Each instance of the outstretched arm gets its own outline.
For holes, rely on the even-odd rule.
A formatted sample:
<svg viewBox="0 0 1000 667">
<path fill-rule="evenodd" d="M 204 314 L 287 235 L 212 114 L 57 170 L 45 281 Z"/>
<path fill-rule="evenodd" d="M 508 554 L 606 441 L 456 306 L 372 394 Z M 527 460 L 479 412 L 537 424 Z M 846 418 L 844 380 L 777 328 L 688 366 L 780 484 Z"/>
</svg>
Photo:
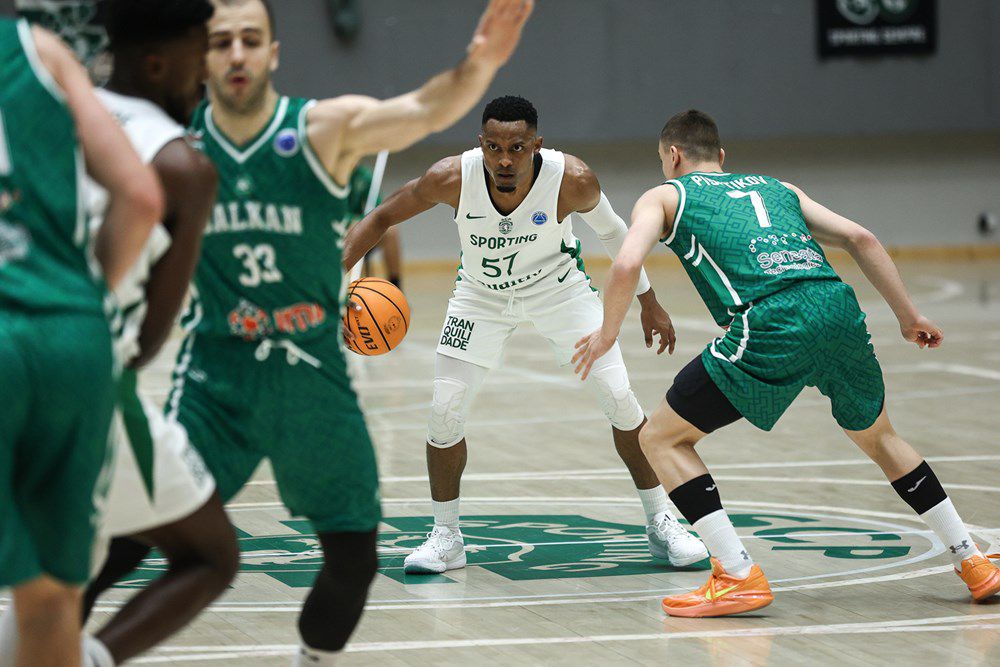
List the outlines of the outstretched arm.
<svg viewBox="0 0 1000 667">
<path fill-rule="evenodd" d="M 139 335 L 140 354 L 132 365 L 139 369 L 153 359 L 167 339 L 182 305 L 200 255 L 202 237 L 215 200 L 217 181 L 217 173 L 210 160 L 182 139 L 177 139 L 167 144 L 152 161 L 166 194 L 166 208 L 163 223 L 171 237 L 171 246 L 152 268 L 146 287 L 148 307 Z"/>
<path fill-rule="evenodd" d="M 943 333 L 937 326 L 920 314 L 904 285 L 897 268 L 886 250 L 874 234 L 860 225 L 836 213 L 812 200 L 802 190 L 791 184 L 785 183 L 787 187 L 797 194 L 806 223 L 812 234 L 820 243 L 845 249 L 858 264 L 868 279 L 886 301 L 898 319 L 903 337 L 921 347 L 938 347 L 943 340 Z"/>
<path fill-rule="evenodd" d="M 626 315 L 638 281 L 643 262 L 662 236 L 668 219 L 672 220 L 677 198 L 676 190 L 671 186 L 661 186 L 645 193 L 635 205 L 632 215 L 632 225 L 612 266 L 604 294 L 604 319 L 602 327 L 576 344 L 577 351 L 572 361 L 576 364 L 575 372 L 581 374 L 581 379 L 586 379 L 592 364 L 613 346 Z M 674 332 L 671 325 L 667 337 L 671 354 L 675 344 Z"/>
<path fill-rule="evenodd" d="M 453 156 L 439 161 L 420 178 L 412 180 L 397 191 L 360 221 L 351 227 L 344 240 L 343 259 L 344 270 L 348 271 L 370 251 L 390 228 L 427 210 L 442 202 L 457 209 L 461 188 L 461 157 Z"/>
<path fill-rule="evenodd" d="M 308 113 L 309 140 L 332 175 L 340 182 L 344 182 L 359 159 L 384 149 L 394 151 L 402 150 L 432 133 L 448 128 L 464 116 L 483 95 L 500 67 L 510 58 L 518 43 L 522 29 L 533 8 L 534 0 L 490 0 L 469 45 L 466 58 L 456 67 L 432 78 L 416 90 L 384 101 L 362 96 L 345 96 L 320 102 Z"/>
<path fill-rule="evenodd" d="M 96 97 L 86 72 L 58 37 L 43 29 L 32 27 L 32 34 L 41 60 L 63 92 L 76 124 L 88 172 L 109 194 L 109 204 L 105 219 L 96 236 L 94 250 L 108 284 L 112 289 L 123 278 L 140 253 L 162 212 L 162 194 L 156 176 L 150 168 L 144 165 L 121 128 Z"/>
</svg>

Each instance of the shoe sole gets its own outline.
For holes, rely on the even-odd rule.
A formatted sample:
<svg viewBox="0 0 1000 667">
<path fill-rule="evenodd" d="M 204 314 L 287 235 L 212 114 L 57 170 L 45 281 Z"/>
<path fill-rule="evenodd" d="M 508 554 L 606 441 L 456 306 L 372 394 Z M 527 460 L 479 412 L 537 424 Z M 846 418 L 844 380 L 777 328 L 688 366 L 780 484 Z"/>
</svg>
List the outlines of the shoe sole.
<svg viewBox="0 0 1000 667">
<path fill-rule="evenodd" d="M 983 602 L 994 596 L 998 593 L 1000 593 L 1000 574 L 996 574 L 992 585 L 978 593 L 973 594 L 973 600 L 976 602 Z"/>
<path fill-rule="evenodd" d="M 434 569 L 417 564 L 415 565 L 408 565 L 404 563 L 404 574 L 441 574 L 447 571 L 466 568 L 467 560 L 464 555 L 461 559 L 450 563 L 446 563 L 444 568 L 440 570 Z"/>
<path fill-rule="evenodd" d="M 667 605 L 665 601 L 661 605 L 664 612 L 670 616 L 677 617 L 698 618 L 736 615 L 755 611 L 771 604 L 774 600 L 773 595 L 767 598 L 763 598 L 752 603 L 744 602 L 718 602 L 689 607 L 674 608 Z"/>
</svg>

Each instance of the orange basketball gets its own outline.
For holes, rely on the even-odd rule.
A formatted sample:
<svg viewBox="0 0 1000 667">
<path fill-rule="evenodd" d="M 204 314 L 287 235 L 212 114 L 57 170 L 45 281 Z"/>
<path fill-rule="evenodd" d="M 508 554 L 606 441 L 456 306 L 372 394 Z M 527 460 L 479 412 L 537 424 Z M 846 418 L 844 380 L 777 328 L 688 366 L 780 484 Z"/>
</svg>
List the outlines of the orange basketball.
<svg viewBox="0 0 1000 667">
<path fill-rule="evenodd" d="M 348 308 L 345 317 L 344 326 L 355 335 L 355 341 L 345 343 L 351 351 L 361 355 L 370 356 L 385 354 L 399 345 L 405 336 L 409 327 L 410 313 L 408 302 L 402 292 L 389 281 L 378 278 L 363 278 L 350 284 L 348 290 L 348 301 L 358 303 L 361 307 L 360 311 Z"/>
</svg>

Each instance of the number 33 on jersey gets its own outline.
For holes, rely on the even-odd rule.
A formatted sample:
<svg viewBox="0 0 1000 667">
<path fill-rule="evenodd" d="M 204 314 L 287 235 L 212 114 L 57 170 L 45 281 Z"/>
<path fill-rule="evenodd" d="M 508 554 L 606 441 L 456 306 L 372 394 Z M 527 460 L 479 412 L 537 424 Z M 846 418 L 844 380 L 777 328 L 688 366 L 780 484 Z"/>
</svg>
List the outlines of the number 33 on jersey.
<svg viewBox="0 0 1000 667">
<path fill-rule="evenodd" d="M 234 145 L 212 122 L 210 105 L 199 108 L 192 125 L 199 134 L 205 151 L 220 171 L 220 187 L 217 202 L 205 233 L 202 256 L 195 278 L 196 294 L 186 324 L 201 335 L 218 338 L 238 337 L 247 340 L 269 337 L 314 338 L 337 326 L 342 294 L 341 256 L 342 240 L 349 218 L 348 189 L 333 182 L 310 147 L 305 134 L 306 115 L 312 103 L 306 100 L 283 97 L 277 105 L 272 120 L 259 135 L 241 146 Z"/>
</svg>

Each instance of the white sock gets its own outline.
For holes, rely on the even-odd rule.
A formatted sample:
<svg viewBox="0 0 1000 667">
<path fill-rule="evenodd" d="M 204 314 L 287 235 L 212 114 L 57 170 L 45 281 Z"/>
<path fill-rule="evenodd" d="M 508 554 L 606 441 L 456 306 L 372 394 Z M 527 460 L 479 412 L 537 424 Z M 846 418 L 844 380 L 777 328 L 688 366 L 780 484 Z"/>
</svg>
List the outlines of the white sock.
<svg viewBox="0 0 1000 667">
<path fill-rule="evenodd" d="M 15 665 L 15 658 L 18 648 L 18 631 L 16 615 L 13 600 L 0 617 L 0 665 Z"/>
<path fill-rule="evenodd" d="M 646 517 L 646 524 L 652 523 L 657 515 L 665 512 L 670 514 L 667 495 L 662 486 L 659 485 L 650 489 L 636 489 L 637 493 L 641 501 Z"/>
<path fill-rule="evenodd" d="M 728 575 L 737 578 L 745 578 L 749 574 L 753 561 L 737 535 L 734 527 L 724 509 L 720 509 L 705 516 L 694 523 L 693 527 L 709 550 L 712 556 L 719 560 Z"/>
<path fill-rule="evenodd" d="M 435 521 L 435 525 L 447 527 L 454 532 L 459 532 L 460 509 L 459 511 L 460 498 L 456 498 L 455 500 L 440 502 L 432 500 L 432 510 Z"/>
<path fill-rule="evenodd" d="M 960 570 L 962 561 L 976 555 L 981 555 L 979 548 L 972 539 L 964 524 L 956 511 L 949 497 L 919 516 L 942 541 L 948 550 L 946 553 L 951 557 L 954 566 Z"/>
<path fill-rule="evenodd" d="M 336 664 L 338 658 L 343 651 L 323 651 L 309 647 L 302 643 L 293 663 L 293 667 L 330 667 Z"/>
<path fill-rule="evenodd" d="M 82 649 L 83 663 L 84 667 L 115 667 L 116 663 L 106 646 L 97 638 L 84 633 L 82 641 Z"/>
</svg>

